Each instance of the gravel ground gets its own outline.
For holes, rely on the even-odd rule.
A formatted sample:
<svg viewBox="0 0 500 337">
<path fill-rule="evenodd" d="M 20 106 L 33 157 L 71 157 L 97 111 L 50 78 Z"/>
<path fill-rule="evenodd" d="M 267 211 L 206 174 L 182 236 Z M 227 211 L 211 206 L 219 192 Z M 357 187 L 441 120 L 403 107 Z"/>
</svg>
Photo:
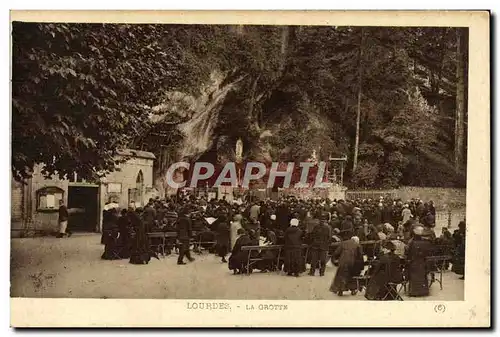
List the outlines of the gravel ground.
<svg viewBox="0 0 500 337">
<path fill-rule="evenodd" d="M 71 238 L 59 239 L 52 237 L 17 239 L 11 239 L 11 297 L 75 298 L 186 299 L 225 299 L 328 300 L 365 300 L 362 294 L 339 297 L 329 292 L 328 288 L 335 274 L 335 267 L 328 264 L 325 277 L 303 275 L 299 278 L 282 276 L 275 273 L 255 273 L 249 276 L 232 274 L 219 258 L 207 253 L 200 255 L 194 254 L 196 261 L 183 266 L 176 265 L 176 254 L 159 260 L 154 259 L 147 265 L 132 265 L 126 260 L 107 261 L 99 259 L 104 247 L 100 243 L 100 236 L 96 234 L 75 234 Z M 443 274 L 444 290 L 439 290 L 439 284 L 432 285 L 429 300 L 464 300 L 464 281 L 458 279 L 458 275 L 448 271 Z M 403 297 L 407 300 L 422 300 L 422 298 Z"/>
</svg>

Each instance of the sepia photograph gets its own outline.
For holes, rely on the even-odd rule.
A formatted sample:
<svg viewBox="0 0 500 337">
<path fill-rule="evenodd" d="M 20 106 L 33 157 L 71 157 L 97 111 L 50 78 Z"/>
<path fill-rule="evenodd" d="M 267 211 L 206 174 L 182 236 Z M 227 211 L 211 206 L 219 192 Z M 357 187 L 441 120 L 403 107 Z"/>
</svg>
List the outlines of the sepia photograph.
<svg viewBox="0 0 500 337">
<path fill-rule="evenodd" d="M 466 301 L 466 285 L 484 287 L 472 280 L 469 236 L 481 231 L 489 241 L 489 222 L 470 223 L 471 207 L 470 174 L 484 176 L 486 161 L 476 170 L 477 157 L 471 157 L 469 109 L 480 121 L 488 118 L 489 93 L 482 113 L 470 109 L 470 81 L 472 37 L 469 25 L 407 25 L 340 24 L 264 23 L 94 22 L 17 20 L 14 15 L 11 22 L 11 216 L 10 295 L 12 299 L 182 300 L 184 310 L 284 312 L 298 300 L 333 306 L 410 301 L 415 309 L 422 302 L 434 302 L 427 312 L 447 314 L 453 304 Z M 476 191 L 474 198 L 485 196 L 489 203 L 489 190 Z M 489 278 L 482 280 L 486 290 L 489 301 Z"/>
</svg>

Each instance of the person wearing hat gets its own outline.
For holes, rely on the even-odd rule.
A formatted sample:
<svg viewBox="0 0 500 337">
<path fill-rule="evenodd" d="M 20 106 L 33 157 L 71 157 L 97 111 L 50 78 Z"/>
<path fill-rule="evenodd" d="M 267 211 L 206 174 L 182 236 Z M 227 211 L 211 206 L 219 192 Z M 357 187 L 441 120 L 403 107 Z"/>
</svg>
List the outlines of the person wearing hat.
<svg viewBox="0 0 500 337">
<path fill-rule="evenodd" d="M 382 249 L 383 255 L 378 259 L 374 261 L 372 269 L 370 272 L 371 276 L 365 292 L 365 297 L 369 300 L 395 300 L 397 296 L 394 296 L 397 292 L 393 285 L 388 283 L 400 284 L 403 280 L 403 275 L 401 265 L 401 258 L 395 254 L 396 247 L 390 240 L 384 243 Z"/>
<path fill-rule="evenodd" d="M 330 214 L 324 212 L 321 216 L 319 224 L 314 227 L 311 233 L 312 241 L 310 248 L 311 258 L 311 265 L 309 275 L 314 276 L 317 268 L 319 268 L 319 272 L 320 276 L 324 276 L 325 270 L 326 268 L 327 254 L 331 241 L 331 236 L 332 236 L 330 227 L 327 222 Z"/>
<path fill-rule="evenodd" d="M 298 219 L 293 218 L 290 222 L 290 225 L 285 232 L 284 236 L 284 240 L 285 270 L 288 276 L 293 276 L 298 277 L 300 273 L 305 272 L 305 263 L 304 259 L 302 255 L 302 240 L 303 232 L 298 227 L 299 223 Z"/>
<path fill-rule="evenodd" d="M 425 259 L 432 254 L 434 246 L 430 240 L 424 240 L 423 237 L 425 233 L 423 226 L 415 226 L 413 229 L 413 238 L 409 241 L 406 254 L 407 258 L 407 263 L 409 282 L 409 295 L 413 297 L 429 296 L 428 278 L 427 277 L 429 270 Z"/>
</svg>

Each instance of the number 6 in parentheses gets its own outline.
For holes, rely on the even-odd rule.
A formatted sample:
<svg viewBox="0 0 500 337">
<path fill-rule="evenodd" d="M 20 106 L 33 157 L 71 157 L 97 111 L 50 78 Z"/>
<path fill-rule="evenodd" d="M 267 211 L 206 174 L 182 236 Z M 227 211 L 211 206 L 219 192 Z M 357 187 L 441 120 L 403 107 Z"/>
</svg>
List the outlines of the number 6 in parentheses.
<svg viewBox="0 0 500 337">
<path fill-rule="evenodd" d="M 444 313 L 446 310 L 446 306 L 442 304 L 439 304 L 434 306 L 434 311 L 437 313 Z"/>
</svg>

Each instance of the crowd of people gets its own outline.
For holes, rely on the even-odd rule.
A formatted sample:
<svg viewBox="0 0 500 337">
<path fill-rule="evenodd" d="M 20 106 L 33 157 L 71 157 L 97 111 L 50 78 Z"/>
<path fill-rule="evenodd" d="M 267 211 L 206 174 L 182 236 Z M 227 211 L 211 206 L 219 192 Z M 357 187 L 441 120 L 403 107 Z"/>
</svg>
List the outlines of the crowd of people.
<svg viewBox="0 0 500 337">
<path fill-rule="evenodd" d="M 399 284 L 404 279 L 408 279 L 410 296 L 427 296 L 429 292 L 428 273 L 438 266 L 429 266 L 425 259 L 431 255 L 453 256 L 444 263 L 447 269 L 451 263 L 455 274 L 464 275 L 465 247 L 465 221 L 460 222 L 453 234 L 445 226 L 439 236 L 434 232 L 436 212 L 433 202 L 414 199 L 405 202 L 389 197 L 361 200 L 299 199 L 295 197 L 285 197 L 278 200 L 238 200 L 231 202 L 201 197 L 188 196 L 183 198 L 151 199 L 143 208 L 132 205 L 121 211 L 112 205 L 104 210 L 102 243 L 106 246 L 102 259 L 130 259 L 130 263 L 146 264 L 159 253 L 153 239 L 149 240 L 147 234 L 154 232 L 166 232 L 175 233 L 163 248 L 166 255 L 178 251 L 177 265 L 186 264 L 184 258 L 194 262 L 190 252 L 194 241 L 196 250 L 204 248 L 217 255 L 235 274 L 250 273 L 254 270 L 267 271 L 284 270 L 287 276 L 298 276 L 306 271 L 306 264 L 310 265 L 309 274 L 324 276 L 328 255 L 338 268 L 330 290 L 340 296 L 346 291 L 356 294 L 360 289 L 355 277 L 363 274 L 369 276 L 364 297 L 375 300 L 387 299 L 388 284 Z M 277 259 L 277 250 L 267 249 L 248 251 L 243 246 L 279 245 L 283 247 L 282 259 Z M 247 261 L 250 253 L 256 259 L 249 268 Z"/>
</svg>

